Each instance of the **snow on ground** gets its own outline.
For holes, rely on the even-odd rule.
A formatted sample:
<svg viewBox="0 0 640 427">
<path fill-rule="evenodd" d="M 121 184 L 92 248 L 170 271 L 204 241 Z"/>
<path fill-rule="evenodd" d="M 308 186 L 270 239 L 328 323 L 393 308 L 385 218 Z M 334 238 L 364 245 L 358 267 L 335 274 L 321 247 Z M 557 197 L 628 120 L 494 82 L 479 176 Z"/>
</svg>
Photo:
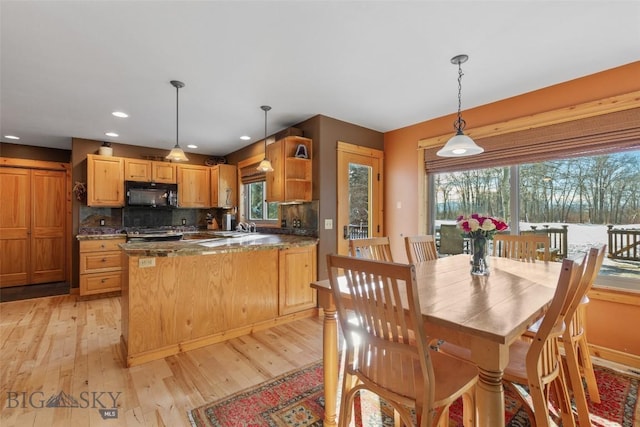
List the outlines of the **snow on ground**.
<svg viewBox="0 0 640 427">
<path fill-rule="evenodd" d="M 562 225 L 568 225 L 568 253 L 569 257 L 586 253 L 589 248 L 595 245 L 604 244 L 608 243 L 607 225 L 594 224 L 556 223 L 534 223 L 520 222 L 520 231 L 531 229 L 531 225 L 537 226 L 538 230 L 543 229 L 545 224 L 552 228 L 561 228 Z M 605 257 L 601 271 L 602 274 L 613 275 L 635 278 L 640 278 L 640 262 L 634 261 L 616 260 Z M 614 229 L 640 229 L 640 224 L 627 224 L 625 225 L 616 225 Z M 448 224 L 455 224 L 455 221 L 449 220 L 437 220 L 436 227 L 443 223 Z"/>
</svg>

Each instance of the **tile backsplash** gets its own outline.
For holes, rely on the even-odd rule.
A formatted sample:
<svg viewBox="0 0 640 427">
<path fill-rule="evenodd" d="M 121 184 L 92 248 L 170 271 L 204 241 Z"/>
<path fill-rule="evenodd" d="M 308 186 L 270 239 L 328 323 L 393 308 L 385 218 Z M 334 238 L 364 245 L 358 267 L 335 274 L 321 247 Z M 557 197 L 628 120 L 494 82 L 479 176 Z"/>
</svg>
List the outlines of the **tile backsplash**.
<svg viewBox="0 0 640 427">
<path fill-rule="evenodd" d="M 191 227 L 206 228 L 207 222 L 207 214 L 212 213 L 221 219 L 222 210 L 214 209 L 164 209 L 137 207 L 111 208 L 98 208 L 81 206 L 79 210 L 79 229 L 86 229 L 101 228 L 113 230 L 121 230 L 133 227 L 147 227 L 151 228 L 170 227 L 181 227 L 186 226 Z M 319 230 L 318 207 L 318 201 L 313 201 L 300 204 L 280 205 L 281 229 L 263 229 L 264 233 L 271 231 L 278 233 L 308 235 L 317 236 Z"/>
</svg>

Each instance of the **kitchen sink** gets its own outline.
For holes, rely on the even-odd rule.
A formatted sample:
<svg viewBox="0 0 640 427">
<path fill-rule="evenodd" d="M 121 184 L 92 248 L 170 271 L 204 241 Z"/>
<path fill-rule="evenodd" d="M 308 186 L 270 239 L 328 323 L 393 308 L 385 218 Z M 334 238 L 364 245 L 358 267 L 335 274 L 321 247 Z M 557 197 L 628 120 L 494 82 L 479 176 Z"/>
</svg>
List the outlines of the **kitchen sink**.
<svg viewBox="0 0 640 427">
<path fill-rule="evenodd" d="M 187 234 L 183 234 L 182 240 L 194 240 L 211 239 L 220 238 L 223 236 L 218 236 L 212 233 L 191 233 Z"/>
</svg>

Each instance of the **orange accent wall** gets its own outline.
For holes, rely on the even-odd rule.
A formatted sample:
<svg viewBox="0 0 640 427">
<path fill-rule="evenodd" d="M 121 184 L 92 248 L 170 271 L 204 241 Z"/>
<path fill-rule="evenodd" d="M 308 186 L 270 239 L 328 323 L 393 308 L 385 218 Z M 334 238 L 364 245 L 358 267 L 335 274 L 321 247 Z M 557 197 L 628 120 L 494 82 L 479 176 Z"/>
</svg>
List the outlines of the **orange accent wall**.
<svg viewBox="0 0 640 427">
<path fill-rule="evenodd" d="M 640 337 L 637 332 L 637 323 L 640 318 L 640 308 L 637 304 L 615 301 L 608 301 L 592 298 L 587 307 L 587 334 L 588 342 L 592 344 L 626 353 L 640 357 Z"/>
</svg>

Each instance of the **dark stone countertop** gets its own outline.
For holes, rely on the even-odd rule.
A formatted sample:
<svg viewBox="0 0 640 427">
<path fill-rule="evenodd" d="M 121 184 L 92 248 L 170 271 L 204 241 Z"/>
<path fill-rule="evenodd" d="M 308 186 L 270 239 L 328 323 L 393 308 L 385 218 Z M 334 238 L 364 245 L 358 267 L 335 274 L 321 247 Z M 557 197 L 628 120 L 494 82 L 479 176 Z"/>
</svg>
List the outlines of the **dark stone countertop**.
<svg viewBox="0 0 640 427">
<path fill-rule="evenodd" d="M 174 256 L 183 256 L 217 254 L 260 250 L 283 249 L 316 245 L 318 238 L 304 236 L 252 233 L 242 237 L 218 238 L 173 241 L 151 242 L 132 242 L 119 245 L 124 252 L 131 256 L 167 257 Z"/>
</svg>

